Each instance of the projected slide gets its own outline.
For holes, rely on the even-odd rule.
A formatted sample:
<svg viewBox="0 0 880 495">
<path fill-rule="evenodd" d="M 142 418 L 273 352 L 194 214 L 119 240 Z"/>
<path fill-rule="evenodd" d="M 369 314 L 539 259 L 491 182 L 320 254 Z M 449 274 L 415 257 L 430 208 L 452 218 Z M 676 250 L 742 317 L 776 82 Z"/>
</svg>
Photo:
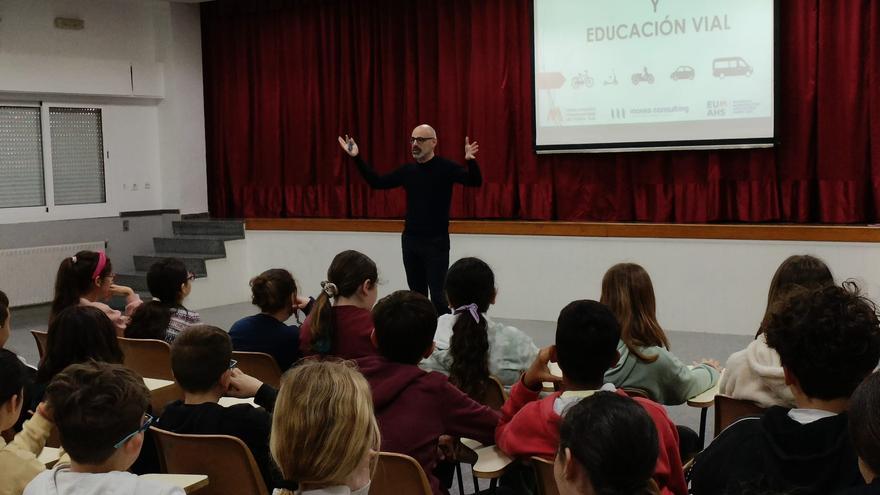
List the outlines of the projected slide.
<svg viewBox="0 0 880 495">
<path fill-rule="evenodd" d="M 537 151 L 707 147 L 738 145 L 765 145 L 772 142 L 774 126 L 774 4 L 773 0 L 534 0 L 536 145 Z"/>
</svg>

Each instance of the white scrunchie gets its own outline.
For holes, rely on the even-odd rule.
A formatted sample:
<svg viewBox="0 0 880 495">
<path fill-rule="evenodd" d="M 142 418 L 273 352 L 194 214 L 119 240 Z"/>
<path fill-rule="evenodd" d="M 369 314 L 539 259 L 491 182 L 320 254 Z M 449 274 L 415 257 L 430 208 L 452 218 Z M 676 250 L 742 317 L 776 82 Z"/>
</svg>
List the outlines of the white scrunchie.
<svg viewBox="0 0 880 495">
<path fill-rule="evenodd" d="M 337 286 L 333 283 L 328 281 L 322 281 L 321 284 L 322 290 L 328 297 L 335 298 L 338 294 L 338 290 Z"/>
</svg>

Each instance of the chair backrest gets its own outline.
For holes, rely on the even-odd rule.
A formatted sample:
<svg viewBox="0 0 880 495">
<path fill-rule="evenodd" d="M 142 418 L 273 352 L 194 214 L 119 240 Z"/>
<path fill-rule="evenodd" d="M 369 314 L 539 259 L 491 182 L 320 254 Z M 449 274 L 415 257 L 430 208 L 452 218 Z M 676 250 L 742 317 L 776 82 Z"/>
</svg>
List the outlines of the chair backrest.
<svg viewBox="0 0 880 495">
<path fill-rule="evenodd" d="M 715 401 L 714 405 L 715 423 L 714 431 L 716 436 L 725 428 L 737 420 L 744 417 L 751 416 L 760 416 L 765 412 L 765 408 L 751 401 L 737 399 L 719 394 L 715 396 Z"/>
<path fill-rule="evenodd" d="M 208 486 L 198 490 L 199 495 L 221 495 L 233 493 L 240 494 L 269 495 L 267 489 L 259 469 L 248 447 L 239 438 L 223 435 L 192 435 L 178 434 L 152 427 L 151 431 L 159 453 L 160 465 L 169 474 L 204 474 L 208 476 Z"/>
<path fill-rule="evenodd" d="M 371 495 L 431 495 L 432 492 L 426 476 L 422 468 L 416 460 L 409 456 L 395 453 L 380 452 L 376 468 L 374 472 L 369 493 Z"/>
<path fill-rule="evenodd" d="M 507 398 L 507 395 L 502 384 L 499 379 L 494 376 L 490 376 L 483 396 L 478 402 L 494 410 L 500 410 L 503 406 Z"/>
<path fill-rule="evenodd" d="M 238 361 L 237 367 L 242 371 L 277 389 L 280 387 L 281 373 L 279 366 L 273 357 L 269 354 L 258 352 L 233 351 L 232 358 Z"/>
<path fill-rule="evenodd" d="M 138 373 L 143 377 L 170 380 L 174 380 L 171 365 L 171 349 L 169 344 L 163 340 L 145 339 L 134 339 L 122 337 L 117 338 L 124 355 L 124 365 Z"/>
<path fill-rule="evenodd" d="M 35 340 L 40 360 L 42 360 L 45 353 L 47 347 L 48 335 L 47 331 L 31 330 L 31 332 Z"/>
<path fill-rule="evenodd" d="M 531 459 L 533 468 L 534 468 L 536 474 L 538 495 L 559 495 L 559 493 L 554 476 L 553 467 L 553 462 L 542 458 L 533 456 Z"/>
</svg>

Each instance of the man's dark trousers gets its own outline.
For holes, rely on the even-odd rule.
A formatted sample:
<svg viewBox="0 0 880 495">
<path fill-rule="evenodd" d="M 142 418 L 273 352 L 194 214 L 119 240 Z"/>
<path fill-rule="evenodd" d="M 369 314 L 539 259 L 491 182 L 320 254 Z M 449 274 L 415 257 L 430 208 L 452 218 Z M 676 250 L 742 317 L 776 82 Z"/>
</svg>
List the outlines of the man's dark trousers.
<svg viewBox="0 0 880 495">
<path fill-rule="evenodd" d="M 428 297 L 430 290 L 430 298 L 437 311 L 438 315 L 449 313 L 444 291 L 445 276 L 449 265 L 449 255 L 450 243 L 448 234 L 430 237 L 414 236 L 410 234 L 402 234 L 402 254 L 407 280 L 410 290 L 418 292 Z"/>
</svg>

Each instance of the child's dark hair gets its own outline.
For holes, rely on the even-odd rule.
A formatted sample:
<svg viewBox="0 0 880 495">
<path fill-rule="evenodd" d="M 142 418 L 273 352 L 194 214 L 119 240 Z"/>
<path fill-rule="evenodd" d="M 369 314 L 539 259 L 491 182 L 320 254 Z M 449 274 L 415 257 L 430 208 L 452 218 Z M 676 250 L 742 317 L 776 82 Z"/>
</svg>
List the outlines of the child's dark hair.
<svg viewBox="0 0 880 495">
<path fill-rule="evenodd" d="M 55 284 L 55 292 L 50 313 L 50 320 L 55 318 L 62 310 L 71 306 L 78 305 L 81 297 L 89 292 L 94 285 L 96 277 L 92 277 L 99 263 L 100 253 L 92 251 L 80 251 L 73 256 L 63 259 L 57 272 Z M 98 277 L 109 277 L 112 273 L 112 264 L 108 258 Z"/>
<path fill-rule="evenodd" d="M 496 294 L 494 275 L 490 267 L 479 258 L 469 257 L 457 261 L 448 269 L 445 285 L 445 292 L 450 305 L 458 316 L 454 325 L 449 349 L 452 360 L 449 376 L 451 382 L 464 392 L 476 399 L 484 395 L 490 374 L 489 367 L 489 347 L 486 318 L 481 315 L 487 311 Z M 477 320 L 467 306 L 475 305 Z"/>
<path fill-rule="evenodd" d="M 100 310 L 90 306 L 74 305 L 63 310 L 49 323 L 46 350 L 40 363 L 36 378 L 37 383 L 47 383 L 58 373 L 71 364 L 86 362 L 91 359 L 104 362 L 123 363 L 123 353 L 118 343 L 115 324 Z"/>
<path fill-rule="evenodd" d="M 600 383 L 606 370 L 613 366 L 621 333 L 617 320 L 609 308 L 599 302 L 591 300 L 578 300 L 570 303 L 561 311 L 557 322 L 556 337 L 556 351 L 559 365 L 564 375 L 574 382 L 582 385 Z"/>
<path fill-rule="evenodd" d="M 22 392 L 26 381 L 26 374 L 23 363 L 21 362 L 16 354 L 6 349 L 0 349 L 0 405 L 4 404 L 11 399 L 14 395 L 18 395 L 20 401 L 23 400 Z"/>
<path fill-rule="evenodd" d="M 72 365 L 59 372 L 46 388 L 46 399 L 53 412 L 54 420 L 58 430 L 62 446 L 75 462 L 87 464 L 102 464 L 115 452 L 114 445 L 141 426 L 143 417 L 149 403 L 149 392 L 142 379 L 137 373 L 118 364 L 90 361 L 85 363 Z"/>
<path fill-rule="evenodd" d="M 851 441 L 857 454 L 868 467 L 876 474 L 880 474 L 880 374 L 873 372 L 856 388 L 850 399 L 848 410 L 849 417 L 848 422 L 848 428 Z"/>
<path fill-rule="evenodd" d="M 841 286 L 831 286 L 810 290 L 804 289 L 796 291 L 772 312 L 765 327 L 768 346 L 776 350 L 779 354 L 782 366 L 787 369 L 796 377 L 801 388 L 808 397 L 826 400 L 848 398 L 862 381 L 877 365 L 880 354 L 880 328 L 874 303 L 860 294 L 858 286 L 853 282 L 847 281 Z"/>
<path fill-rule="evenodd" d="M 437 322 L 437 313 L 432 303 L 421 293 L 401 290 L 392 293 L 379 301 L 373 309 L 374 328 L 379 353 L 391 361 L 406 364 L 418 364 L 432 344 Z"/>
<path fill-rule="evenodd" d="M 756 334 L 756 338 L 764 332 L 764 328 L 776 306 L 783 303 L 785 298 L 795 289 L 814 289 L 835 284 L 829 267 L 820 259 L 809 255 L 794 255 L 787 258 L 777 269 L 771 281 L 768 293 L 768 300 L 761 326 Z"/>
<path fill-rule="evenodd" d="M 181 302 L 182 297 L 181 288 L 187 281 L 189 276 L 189 272 L 181 259 L 175 258 L 165 258 L 152 264 L 147 274 L 147 282 L 148 288 L 152 296 L 160 301 L 165 307 L 173 307 L 178 306 Z"/>
<path fill-rule="evenodd" d="M 327 280 L 322 283 L 322 290 L 315 303 L 315 307 L 312 311 L 310 325 L 312 335 L 310 346 L 313 352 L 324 354 L 330 353 L 334 347 L 336 335 L 335 323 L 330 298 L 341 297 L 351 297 L 365 281 L 369 281 L 373 284 L 377 283 L 378 276 L 376 264 L 367 256 L 357 251 L 349 250 L 336 254 L 327 272 Z"/>
<path fill-rule="evenodd" d="M 217 384 L 224 372 L 228 371 L 232 352 L 232 345 L 228 333 L 219 328 L 208 325 L 195 325 L 188 328 L 178 335 L 171 347 L 171 361 L 172 369 L 175 379 L 183 390 L 193 393 L 204 392 L 209 390 Z"/>
<path fill-rule="evenodd" d="M 251 279 L 250 284 L 252 292 L 252 304 L 258 306 L 263 313 L 274 313 L 283 309 L 291 308 L 292 302 L 292 298 L 297 294 L 297 287 L 294 278 L 288 270 L 282 269 L 270 269 Z"/>
<path fill-rule="evenodd" d="M 649 414 L 633 399 L 609 392 L 600 391 L 569 408 L 565 413 L 560 428 L 559 451 L 570 450 L 573 461 L 581 466 L 595 491 L 599 495 L 639 495 L 653 493 L 652 477 L 659 453 L 659 442 L 656 428 Z"/>
<path fill-rule="evenodd" d="M 171 311 L 159 301 L 150 301 L 138 307 L 133 313 L 130 320 L 125 329 L 124 336 L 128 338 L 141 339 L 148 339 L 165 340 L 167 331 L 171 318 Z"/>
<path fill-rule="evenodd" d="M 0 327 L 4 326 L 9 317 L 10 311 L 10 303 L 7 295 L 0 289 Z"/>
</svg>

